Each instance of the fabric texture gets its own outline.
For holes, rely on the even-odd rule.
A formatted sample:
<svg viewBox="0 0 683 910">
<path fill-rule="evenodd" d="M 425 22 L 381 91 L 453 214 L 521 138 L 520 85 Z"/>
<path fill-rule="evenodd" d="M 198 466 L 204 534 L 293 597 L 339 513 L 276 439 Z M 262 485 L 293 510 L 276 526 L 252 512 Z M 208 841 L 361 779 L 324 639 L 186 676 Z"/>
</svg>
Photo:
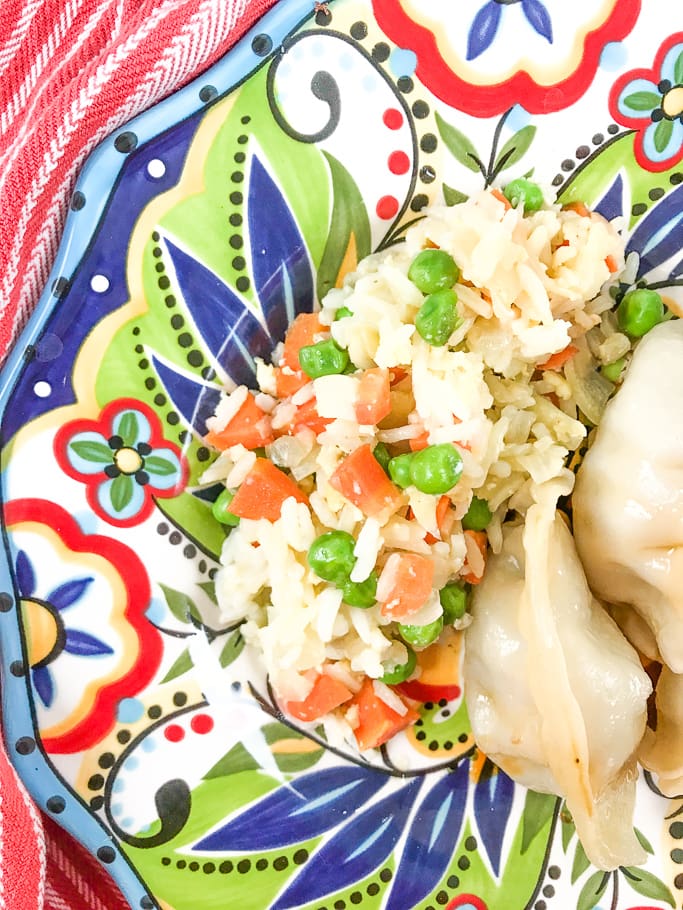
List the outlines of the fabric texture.
<svg viewBox="0 0 683 910">
<path fill-rule="evenodd" d="M 54 261 L 75 180 L 86 157 L 104 137 L 141 112 L 186 84 L 222 56 L 275 1 L 271 0 L 2 0 L 0 15 L 0 363 L 5 357 L 38 302 Z M 0 910 L 124 910 L 128 905 L 101 865 L 55 823 L 35 808 L 0 745 Z"/>
</svg>

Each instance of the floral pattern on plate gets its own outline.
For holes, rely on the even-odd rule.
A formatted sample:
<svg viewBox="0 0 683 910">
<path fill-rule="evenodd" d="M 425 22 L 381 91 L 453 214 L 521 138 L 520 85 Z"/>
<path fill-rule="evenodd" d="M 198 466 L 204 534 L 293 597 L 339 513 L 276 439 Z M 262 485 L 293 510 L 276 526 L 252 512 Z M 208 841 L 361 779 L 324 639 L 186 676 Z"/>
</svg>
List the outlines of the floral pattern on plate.
<svg viewBox="0 0 683 910">
<path fill-rule="evenodd" d="M 683 890 L 681 800 L 663 800 L 650 777 L 642 778 L 636 824 L 649 858 L 646 867 L 605 873 L 590 867 L 561 800 L 518 788 L 473 746 L 460 677 L 461 636 L 449 641 L 448 660 L 426 655 L 419 687 L 420 719 L 411 731 L 365 761 L 309 725 L 291 723 L 281 716 L 261 667 L 236 626 L 222 627 L 212 584 L 225 532 L 209 515 L 218 492 L 203 436 L 222 384 L 252 381 L 257 357 L 268 357 L 296 312 L 309 309 L 368 253 L 392 247 L 429 202 L 457 203 L 474 190 L 531 173 L 567 203 L 580 200 L 624 224 L 640 283 L 660 290 L 673 308 L 683 306 L 683 177 L 678 127 L 682 32 L 673 33 L 664 0 L 612 0 L 571 6 L 547 0 L 471 1 L 458 16 L 457 33 L 440 28 L 438 55 L 425 23 L 442 14 L 427 0 L 332 0 L 330 5 L 284 0 L 214 70 L 104 143 L 84 170 L 60 255 L 41 305 L 41 321 L 20 344 L 5 373 L 2 405 L 5 560 L 0 626 L 6 732 L 15 764 L 36 799 L 109 865 L 133 907 L 196 910 L 212 907 L 399 910 L 509 910 L 664 908 L 675 904 Z"/>
</svg>

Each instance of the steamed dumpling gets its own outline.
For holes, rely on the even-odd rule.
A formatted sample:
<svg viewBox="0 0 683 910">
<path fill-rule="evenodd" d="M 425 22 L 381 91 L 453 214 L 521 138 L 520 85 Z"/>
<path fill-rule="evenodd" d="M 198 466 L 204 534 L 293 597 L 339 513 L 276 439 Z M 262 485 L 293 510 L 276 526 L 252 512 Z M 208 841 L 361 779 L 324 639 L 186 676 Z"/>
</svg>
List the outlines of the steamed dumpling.
<svg viewBox="0 0 683 910">
<path fill-rule="evenodd" d="M 579 471 L 573 498 L 574 529 L 577 547 L 592 589 L 601 600 L 633 607 L 646 622 L 654 634 L 663 660 L 676 674 L 683 671 L 683 320 L 671 320 L 656 327 L 638 344 L 623 385 L 607 407 L 592 444 Z"/>
<path fill-rule="evenodd" d="M 589 591 L 569 530 L 551 500 L 530 507 L 525 525 L 505 529 L 502 551 L 490 559 L 484 579 L 473 596 L 472 622 L 466 633 L 465 673 L 467 705 L 475 738 L 478 744 L 505 772 L 527 787 L 564 796 L 589 859 L 602 870 L 644 861 L 645 855 L 634 834 L 632 821 L 637 773 L 634 755 L 645 729 L 647 699 L 652 687 L 635 651 Z"/>
</svg>

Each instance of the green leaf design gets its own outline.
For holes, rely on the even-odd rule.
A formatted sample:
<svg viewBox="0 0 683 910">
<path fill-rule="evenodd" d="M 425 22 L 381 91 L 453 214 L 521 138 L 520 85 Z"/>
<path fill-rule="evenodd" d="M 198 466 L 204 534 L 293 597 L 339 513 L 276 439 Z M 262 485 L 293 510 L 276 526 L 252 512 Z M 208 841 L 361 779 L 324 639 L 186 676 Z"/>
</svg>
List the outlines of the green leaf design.
<svg viewBox="0 0 683 910">
<path fill-rule="evenodd" d="M 630 94 L 623 99 L 623 104 L 632 110 L 637 111 L 649 111 L 659 106 L 662 97 L 658 94 L 644 90 L 640 90 Z"/>
<path fill-rule="evenodd" d="M 161 681 L 161 683 L 165 683 L 182 675 L 190 670 L 194 665 L 190 654 L 189 649 L 185 649 L 175 661 Z"/>
<path fill-rule="evenodd" d="M 673 130 L 673 122 L 665 118 L 665 119 L 660 120 L 655 129 L 653 139 L 655 148 L 658 152 L 662 152 L 666 147 L 671 137 Z"/>
<path fill-rule="evenodd" d="M 663 881 L 652 873 L 644 869 L 636 867 L 620 867 L 626 880 L 632 889 L 642 896 L 652 899 L 667 902 L 670 906 L 675 907 L 675 901 L 669 889 Z"/>
<path fill-rule="evenodd" d="M 339 275 L 347 255 L 355 268 L 354 255 L 356 261 L 368 255 L 371 250 L 370 224 L 363 198 L 355 182 L 349 173 L 338 160 L 328 153 L 323 153 L 328 163 L 332 182 L 333 206 L 331 220 L 332 228 L 329 233 L 317 273 L 317 293 L 320 300 L 329 289 L 336 286 Z"/>
<path fill-rule="evenodd" d="M 442 186 L 444 199 L 447 206 L 451 206 L 462 203 L 468 199 L 468 195 L 443 183 Z"/>
<path fill-rule="evenodd" d="M 189 622 L 191 617 L 201 622 L 201 616 L 193 600 L 185 593 L 169 587 L 159 582 L 159 585 L 162 590 L 168 607 L 175 618 L 184 623 Z"/>
<path fill-rule="evenodd" d="M 679 85 L 683 84 L 683 51 L 681 51 L 678 56 L 674 64 L 673 71 L 673 80 L 675 85 Z"/>
<path fill-rule="evenodd" d="M 575 827 L 571 815 L 564 802 L 560 810 L 561 834 L 563 851 L 566 853 L 570 842 L 575 833 Z"/>
<path fill-rule="evenodd" d="M 244 648 L 245 644 L 245 640 L 241 633 L 239 627 L 231 634 L 221 652 L 219 660 L 221 667 L 226 667 L 237 659 Z"/>
<path fill-rule="evenodd" d="M 438 112 L 435 112 L 435 119 L 440 136 L 446 147 L 457 160 L 471 171 L 478 172 L 482 171 L 481 161 L 471 140 L 455 127 L 444 120 Z"/>
<path fill-rule="evenodd" d="M 581 891 L 577 900 L 576 910 L 592 910 L 599 901 L 607 886 L 610 876 L 609 872 L 597 871 L 588 878 Z"/>
<path fill-rule="evenodd" d="M 275 760 L 282 773 L 291 773 L 304 770 L 316 764 L 324 753 L 323 748 L 307 737 L 278 722 L 274 722 L 263 727 L 261 731 L 267 744 L 272 748 Z M 237 743 L 203 776 L 205 780 L 215 779 L 245 771 L 259 769 L 258 764 L 242 743 Z"/>
<path fill-rule="evenodd" d="M 135 481 L 128 475 L 120 474 L 113 480 L 110 491 L 112 506 L 116 512 L 122 512 L 131 501 L 133 496 L 133 485 Z"/>
<path fill-rule="evenodd" d="M 634 832 L 639 842 L 645 851 L 651 855 L 654 855 L 654 850 L 651 844 L 644 834 L 638 829 L 634 827 Z"/>
<path fill-rule="evenodd" d="M 518 131 L 503 145 L 498 154 L 495 161 L 493 171 L 496 174 L 505 169 L 510 167 L 519 161 L 527 151 L 531 144 L 535 136 L 537 128 L 533 125 L 527 125 Z"/>
<path fill-rule="evenodd" d="M 144 464 L 147 471 L 158 476 L 167 476 L 171 475 L 177 471 L 177 466 L 171 461 L 159 456 L 152 455 L 145 458 Z"/>
<path fill-rule="evenodd" d="M 212 603 L 217 605 L 217 600 L 215 588 L 215 581 L 211 580 L 199 584 L 198 587 L 203 590 Z"/>
<path fill-rule="evenodd" d="M 134 411 L 124 411 L 118 424 L 118 434 L 126 446 L 133 446 L 137 440 L 139 430 L 137 417 Z"/>
<path fill-rule="evenodd" d="M 555 797 L 529 790 L 526 795 L 522 818 L 522 838 L 520 853 L 524 854 L 529 848 L 534 839 L 550 820 L 557 804 L 557 800 Z"/>
<path fill-rule="evenodd" d="M 69 443 L 69 447 L 82 459 L 96 463 L 112 463 L 113 459 L 113 453 L 110 447 L 102 443 L 90 440 L 75 440 Z"/>
<path fill-rule="evenodd" d="M 577 841 L 571 873 L 571 881 L 573 885 L 578 879 L 590 866 L 590 862 L 580 841 L 578 839 Z"/>
</svg>

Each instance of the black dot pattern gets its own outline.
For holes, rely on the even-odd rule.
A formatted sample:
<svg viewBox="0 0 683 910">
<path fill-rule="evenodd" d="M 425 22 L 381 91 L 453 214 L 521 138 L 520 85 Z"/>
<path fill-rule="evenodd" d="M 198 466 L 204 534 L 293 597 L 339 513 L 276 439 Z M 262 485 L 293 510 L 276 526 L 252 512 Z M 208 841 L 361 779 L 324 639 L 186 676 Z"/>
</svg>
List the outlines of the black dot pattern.
<svg viewBox="0 0 683 910">
<path fill-rule="evenodd" d="M 109 864 L 113 862 L 116 857 L 116 853 L 113 847 L 109 846 L 101 846 L 97 851 L 97 857 L 104 863 Z"/>
<path fill-rule="evenodd" d="M 117 136 L 114 141 L 114 145 L 117 151 L 125 154 L 130 152 L 136 148 L 138 141 L 137 135 L 131 131 L 125 131 Z"/>
<path fill-rule="evenodd" d="M 266 34 L 259 34 L 254 37 L 251 44 L 252 51 L 259 57 L 266 57 L 271 51 L 273 47 L 273 42 L 270 36 Z"/>
<path fill-rule="evenodd" d="M 46 807 L 48 811 L 54 814 L 59 814 L 63 812 L 66 807 L 66 800 L 61 796 L 55 795 L 48 798 L 46 802 Z"/>
<path fill-rule="evenodd" d="M 25 736 L 18 739 L 15 744 L 15 749 L 17 753 L 24 756 L 33 753 L 36 747 L 35 740 L 31 737 Z"/>
<path fill-rule="evenodd" d="M 201 88 L 199 92 L 199 97 L 202 102 L 207 103 L 211 101 L 216 98 L 218 93 L 216 88 L 212 85 L 206 85 Z"/>
<path fill-rule="evenodd" d="M 86 198 L 83 192 L 78 190 L 73 193 L 71 200 L 70 206 L 73 211 L 79 211 L 84 208 L 86 202 Z"/>
</svg>

